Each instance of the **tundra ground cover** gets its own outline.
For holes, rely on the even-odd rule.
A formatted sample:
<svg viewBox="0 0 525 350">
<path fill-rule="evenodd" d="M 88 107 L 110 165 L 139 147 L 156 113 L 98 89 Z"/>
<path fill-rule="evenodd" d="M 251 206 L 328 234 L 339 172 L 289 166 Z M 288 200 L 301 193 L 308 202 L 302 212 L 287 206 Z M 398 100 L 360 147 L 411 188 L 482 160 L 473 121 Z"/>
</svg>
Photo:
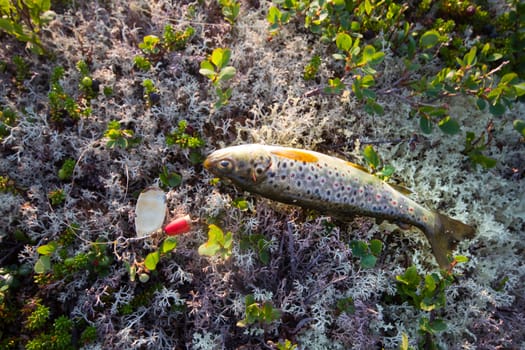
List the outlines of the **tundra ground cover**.
<svg viewBox="0 0 525 350">
<path fill-rule="evenodd" d="M 521 3 L 428 2 L 252 1 L 193 1 L 29 2 L 15 10 L 1 2 L 0 97 L 0 232 L 1 236 L 0 343 L 2 348 L 222 348 L 335 349 L 432 347 L 453 348 L 520 348 L 525 342 L 521 329 L 525 318 L 523 246 L 525 228 L 523 114 L 523 23 Z M 341 156 L 388 173 L 389 181 L 399 181 L 412 189 L 415 200 L 477 226 L 476 239 L 461 243 L 456 254 L 467 257 L 448 274 L 437 271 L 424 237 L 416 230 L 402 231 L 395 226 L 362 218 L 347 222 L 271 202 L 218 183 L 201 166 L 202 156 L 216 148 L 246 142 L 260 142 L 312 149 Z M 156 184 L 166 190 L 170 219 L 186 213 L 198 221 L 190 233 L 170 239 L 160 236 L 134 242 L 133 211 L 139 191 Z"/>
</svg>

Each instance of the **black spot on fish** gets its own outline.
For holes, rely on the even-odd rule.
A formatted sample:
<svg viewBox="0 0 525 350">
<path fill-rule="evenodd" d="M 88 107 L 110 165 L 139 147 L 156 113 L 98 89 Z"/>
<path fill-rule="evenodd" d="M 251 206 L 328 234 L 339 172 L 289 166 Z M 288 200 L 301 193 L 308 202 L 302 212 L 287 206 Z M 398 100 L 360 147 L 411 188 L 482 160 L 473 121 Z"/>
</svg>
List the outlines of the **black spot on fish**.
<svg viewBox="0 0 525 350">
<path fill-rule="evenodd" d="M 287 163 L 285 161 L 284 163 L 283 161 L 282 166 L 283 169 L 287 167 Z"/>
<path fill-rule="evenodd" d="M 303 170 L 303 166 L 299 166 L 298 169 L 299 172 L 302 172 Z"/>
<path fill-rule="evenodd" d="M 329 190 L 326 191 L 327 196 L 330 196 L 331 195 L 331 191 Z"/>
<path fill-rule="evenodd" d="M 301 187 L 301 181 L 297 181 L 296 183 L 297 187 Z"/>
<path fill-rule="evenodd" d="M 269 172 L 268 175 L 270 178 L 274 178 L 275 176 L 275 172 Z"/>
<path fill-rule="evenodd" d="M 286 179 L 286 175 L 281 175 L 281 180 L 285 180 Z"/>
</svg>

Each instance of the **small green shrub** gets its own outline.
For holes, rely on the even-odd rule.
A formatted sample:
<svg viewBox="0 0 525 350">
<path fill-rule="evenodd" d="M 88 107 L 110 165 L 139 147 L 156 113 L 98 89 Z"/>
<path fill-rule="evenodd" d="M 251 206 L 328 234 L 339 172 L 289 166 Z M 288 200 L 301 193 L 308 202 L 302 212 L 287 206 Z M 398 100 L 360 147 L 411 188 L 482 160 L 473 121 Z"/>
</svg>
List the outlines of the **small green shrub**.
<svg viewBox="0 0 525 350">
<path fill-rule="evenodd" d="M 363 150 L 363 156 L 367 164 L 370 169 L 372 174 L 386 181 L 393 175 L 395 171 L 394 167 L 390 165 L 386 165 L 382 164 L 380 157 L 374 149 L 372 145 L 366 145 Z"/>
<path fill-rule="evenodd" d="M 221 8 L 222 13 L 225 19 L 233 26 L 239 14 L 240 10 L 240 4 L 238 1 L 234 0 L 218 0 L 218 2 Z"/>
<path fill-rule="evenodd" d="M 81 75 L 81 79 L 79 85 L 79 89 L 82 93 L 85 100 L 89 107 L 91 100 L 97 97 L 100 91 L 100 83 L 98 80 L 94 79 L 90 76 L 89 68 L 87 64 L 83 59 L 77 62 L 76 68 Z"/>
<path fill-rule="evenodd" d="M 25 327 L 29 330 L 33 331 L 38 330 L 44 327 L 48 320 L 50 316 L 50 311 L 49 307 L 36 303 L 36 307 L 28 317 L 26 323 Z"/>
<path fill-rule="evenodd" d="M 27 79 L 29 78 L 30 74 L 29 64 L 21 56 L 15 55 L 12 60 L 16 70 L 15 79 L 19 86 Z"/>
<path fill-rule="evenodd" d="M 264 265 L 268 265 L 270 261 L 270 252 L 269 247 L 271 242 L 264 237 L 264 235 L 258 234 L 248 234 L 241 237 L 240 244 L 240 249 L 243 250 L 252 249 L 257 255 L 259 259 Z"/>
<path fill-rule="evenodd" d="M 353 256 L 360 258 L 360 263 L 363 268 L 373 268 L 377 261 L 377 259 L 381 252 L 383 246 L 382 242 L 376 239 L 372 239 L 369 244 L 363 241 L 354 240 L 349 243 L 351 248 Z"/>
<path fill-rule="evenodd" d="M 184 149 L 188 148 L 191 149 L 195 149 L 204 147 L 205 143 L 204 139 L 195 131 L 190 128 L 186 120 L 180 120 L 176 129 L 172 132 L 166 136 L 166 144 L 169 146 L 177 145 Z"/>
<path fill-rule="evenodd" d="M 92 326 L 87 326 L 81 334 L 80 338 L 80 342 L 84 345 L 86 345 L 94 342 L 97 338 L 97 331 L 96 327 Z"/>
<path fill-rule="evenodd" d="M 321 57 L 318 55 L 314 55 L 311 59 L 309 63 L 305 66 L 303 73 L 303 79 L 306 80 L 314 80 L 318 72 L 319 68 L 321 64 Z"/>
<path fill-rule="evenodd" d="M 48 333 L 42 333 L 36 336 L 36 338 L 29 341 L 25 347 L 28 350 L 44 350 L 48 349 L 59 350 L 68 350 L 73 349 L 72 338 L 73 321 L 64 316 L 59 316 L 54 322 L 52 331 Z"/>
<path fill-rule="evenodd" d="M 245 313 L 246 315 L 244 319 L 237 322 L 237 327 L 246 327 L 253 324 L 257 323 L 263 325 L 267 325 L 281 318 L 281 313 L 278 309 L 274 308 L 270 302 L 259 303 L 255 301 L 254 296 L 250 294 L 245 297 Z"/>
<path fill-rule="evenodd" d="M 66 196 L 66 192 L 62 189 L 55 189 L 57 190 L 53 190 L 48 193 L 48 198 L 50 201 L 52 206 L 58 206 L 65 202 Z"/>
<path fill-rule="evenodd" d="M 166 166 L 163 166 L 159 175 L 159 177 L 161 184 L 164 190 L 165 189 L 172 188 L 180 186 L 182 182 L 182 177 L 179 173 L 173 172 L 169 172 Z"/>
<path fill-rule="evenodd" d="M 166 143 L 168 146 L 172 146 L 176 145 L 183 149 L 190 149 L 189 156 L 190 162 L 194 165 L 201 163 L 204 159 L 203 154 L 202 156 L 201 148 L 204 147 L 205 143 L 204 139 L 200 136 L 198 132 L 193 129 L 185 120 L 180 120 L 178 123 L 177 128 L 166 136 Z"/>
<path fill-rule="evenodd" d="M 350 315 L 354 313 L 355 311 L 355 305 L 354 301 L 352 297 L 345 297 L 347 298 L 342 298 L 337 301 L 336 304 L 336 308 L 337 314 L 345 313 Z"/>
<path fill-rule="evenodd" d="M 224 233 L 218 226 L 211 224 L 213 225 L 209 225 L 208 237 L 208 241 L 200 246 L 199 245 L 198 252 L 200 255 L 211 256 L 209 257 L 219 254 L 222 259 L 227 259 L 231 256 L 232 252 L 233 244 L 232 233 L 230 232 Z"/>
<path fill-rule="evenodd" d="M 280 341 L 276 346 L 278 350 L 293 350 L 298 349 L 298 345 L 293 343 L 288 339 L 287 339 L 283 341 L 285 342 Z"/>
<path fill-rule="evenodd" d="M 446 330 L 447 326 L 445 321 L 436 317 L 435 312 L 445 307 L 446 301 L 446 288 L 455 282 L 456 276 L 450 271 L 442 270 L 438 273 L 431 273 L 423 275 L 418 272 L 415 266 L 411 266 L 401 275 L 396 276 L 397 284 L 397 293 L 403 301 L 407 302 L 415 308 L 428 314 L 421 317 L 419 323 L 419 332 L 421 336 L 419 343 L 420 348 L 435 348 L 435 335 L 440 332 Z M 458 263 L 466 262 L 468 259 L 462 256 L 456 256 L 452 264 L 453 267 Z"/>
<path fill-rule="evenodd" d="M 45 54 L 46 51 L 39 37 L 40 30 L 55 17 L 55 13 L 50 10 L 51 5 L 51 1 L 47 0 L 15 1 L 10 1 L 4 0 L 0 2 L 0 29 L 20 41 L 26 42 L 30 50 L 40 55 Z"/>
<path fill-rule="evenodd" d="M 50 81 L 51 85 L 50 92 L 48 93 L 49 103 L 49 113 L 51 121 L 58 123 L 63 123 L 68 119 L 75 121 L 79 119 L 82 113 L 82 110 L 73 97 L 66 93 L 60 82 L 64 75 L 65 71 L 63 67 L 59 66 L 54 68 L 53 72 L 52 72 Z"/>
<path fill-rule="evenodd" d="M 219 108 L 227 104 L 232 94 L 232 88 L 227 88 L 223 87 L 226 82 L 234 77 L 236 73 L 236 69 L 232 66 L 228 66 L 231 55 L 231 50 L 224 48 L 216 48 L 209 57 L 201 62 L 199 73 L 207 77 L 215 88 L 215 90 L 218 100 L 215 104 L 215 108 Z"/>
<path fill-rule="evenodd" d="M 4 108 L 0 109 L 0 142 L 11 134 L 11 128 L 15 127 L 17 125 L 18 121 L 18 117 L 16 113 L 12 110 L 9 108 Z"/>
<path fill-rule="evenodd" d="M 337 52 L 331 56 L 336 64 L 335 77 L 328 77 L 324 87 L 307 94 L 311 96 L 321 92 L 328 95 L 336 95 L 348 90 L 361 102 L 368 113 L 382 115 L 384 111 L 379 99 L 383 95 L 395 96 L 412 107 L 411 115 L 417 121 L 422 132 L 429 135 L 436 128 L 448 135 L 460 134 L 462 124 L 451 114 L 447 102 L 435 103 L 451 97 L 461 95 L 476 98 L 479 110 L 487 110 L 495 117 L 501 116 L 516 101 L 525 95 L 523 44 L 525 40 L 525 17 L 518 15 L 525 6 L 516 0 L 509 1 L 510 10 L 498 17 L 495 28 L 494 20 L 483 6 L 469 2 L 444 1 L 438 4 L 439 9 L 433 21 L 427 21 L 425 17 L 432 3 L 427 1 L 420 2 L 416 7 L 409 3 L 363 1 L 359 2 L 299 0 L 281 1 L 269 9 L 267 17 L 270 34 L 275 35 L 283 25 L 293 20 L 304 20 L 304 26 L 327 44 L 334 45 Z M 404 67 L 398 74 L 399 78 L 386 87 L 378 87 L 376 81 L 382 73 L 376 69 L 382 62 L 385 55 L 385 47 Z M 467 134 L 465 155 L 474 163 L 488 169 L 494 165 L 493 159 L 482 155 L 482 145 L 473 143 L 472 135 Z M 479 38 L 475 43 L 468 42 L 464 36 L 467 25 L 471 25 Z M 316 64 L 308 64 L 303 73 L 305 78 L 312 78 Z M 483 32 L 489 26 L 494 27 L 498 35 L 488 35 Z M 441 58 L 442 66 L 436 70 L 435 61 Z M 477 130 L 474 134 L 481 134 L 483 130 Z M 375 39 L 381 33 L 381 39 Z"/>
<path fill-rule="evenodd" d="M 76 161 L 71 158 L 67 158 L 63 163 L 61 167 L 58 172 L 58 178 L 63 181 L 66 181 L 71 179 L 73 175 L 74 170 L 76 163 Z"/>
<path fill-rule="evenodd" d="M 150 107 L 154 105 L 158 105 L 160 101 L 160 95 L 158 94 L 158 90 L 154 85 L 153 81 L 150 79 L 146 79 L 142 82 L 142 86 L 144 89 L 143 97 L 146 102 L 146 107 L 150 108 Z"/>
<path fill-rule="evenodd" d="M 107 128 L 103 136 L 109 139 L 106 144 L 109 148 L 113 148 L 118 147 L 125 149 L 135 146 L 140 142 L 140 137 L 134 137 L 134 132 L 129 129 L 122 129 L 120 123 L 120 122 L 113 120 L 108 123 Z"/>
<path fill-rule="evenodd" d="M 184 49 L 189 41 L 190 41 L 195 32 L 194 28 L 190 26 L 181 31 L 177 31 L 169 24 L 164 26 L 163 33 L 161 37 L 154 35 L 148 35 L 144 37 L 142 42 L 138 45 L 142 52 L 146 56 L 135 56 L 133 60 L 135 67 L 146 72 L 151 69 L 152 65 L 162 60 L 167 53 Z"/>
</svg>

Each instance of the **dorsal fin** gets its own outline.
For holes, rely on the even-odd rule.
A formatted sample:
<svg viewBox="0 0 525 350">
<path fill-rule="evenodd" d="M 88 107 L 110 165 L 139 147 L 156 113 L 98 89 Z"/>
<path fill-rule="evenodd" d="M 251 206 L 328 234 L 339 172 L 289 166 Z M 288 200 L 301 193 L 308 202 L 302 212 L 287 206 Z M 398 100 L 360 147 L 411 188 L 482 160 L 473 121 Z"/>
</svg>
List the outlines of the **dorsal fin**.
<svg viewBox="0 0 525 350">
<path fill-rule="evenodd" d="M 294 160 L 299 161 L 307 162 L 308 163 L 313 162 L 317 162 L 318 158 L 314 155 L 308 152 L 300 150 L 290 149 L 278 149 L 276 150 L 272 150 L 271 153 L 275 155 Z"/>
<path fill-rule="evenodd" d="M 353 163 L 348 161 L 345 161 L 346 164 L 350 166 L 365 172 L 368 173 L 370 173 L 368 169 L 358 164 Z"/>
<path fill-rule="evenodd" d="M 403 186 L 395 184 L 389 183 L 388 183 L 390 186 L 399 192 L 406 195 L 412 194 L 413 192 L 409 189 Z"/>
</svg>

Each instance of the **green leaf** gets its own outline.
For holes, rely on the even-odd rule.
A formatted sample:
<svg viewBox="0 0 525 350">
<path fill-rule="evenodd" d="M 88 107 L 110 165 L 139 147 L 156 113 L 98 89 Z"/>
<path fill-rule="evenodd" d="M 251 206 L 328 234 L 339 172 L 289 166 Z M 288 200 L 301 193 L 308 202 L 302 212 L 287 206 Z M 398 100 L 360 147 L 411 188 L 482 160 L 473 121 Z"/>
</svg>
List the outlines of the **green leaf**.
<svg viewBox="0 0 525 350">
<path fill-rule="evenodd" d="M 432 123 L 430 119 L 423 115 L 421 115 L 420 120 L 420 127 L 423 133 L 427 134 L 431 134 L 432 132 Z"/>
<path fill-rule="evenodd" d="M 516 93 L 516 96 L 519 97 L 525 95 L 525 82 L 521 82 L 514 85 L 513 86 Z"/>
<path fill-rule="evenodd" d="M 468 154 L 468 155 L 470 159 L 474 164 L 478 164 L 482 166 L 482 167 L 486 169 L 490 169 L 496 166 L 497 162 L 495 159 L 485 156 L 481 153 L 478 151 L 474 151 Z"/>
<path fill-rule="evenodd" d="M 516 73 L 512 72 L 504 75 L 501 79 L 498 85 L 507 85 L 511 83 L 516 79 L 518 78 L 518 75 Z"/>
<path fill-rule="evenodd" d="M 483 99 L 482 98 L 478 98 L 476 102 L 477 106 L 480 110 L 484 110 L 486 106 L 487 102 Z"/>
<path fill-rule="evenodd" d="M 409 348 L 409 342 L 408 337 L 406 333 L 402 332 L 402 342 L 401 340 L 400 350 L 408 350 Z"/>
<path fill-rule="evenodd" d="M 160 253 L 159 251 L 155 251 L 148 254 L 145 259 L 144 262 L 146 268 L 151 271 L 155 270 L 158 263 L 160 259 Z"/>
<path fill-rule="evenodd" d="M 513 125 L 514 129 L 524 137 L 525 137 L 525 121 L 518 119 L 517 119 L 513 121 Z"/>
<path fill-rule="evenodd" d="M 373 239 L 370 241 L 369 248 L 370 246 L 370 251 L 376 256 L 380 255 L 383 245 L 381 241 L 377 239 Z"/>
<path fill-rule="evenodd" d="M 58 243 L 54 241 L 52 241 L 48 243 L 48 244 L 40 246 L 37 248 L 37 252 L 42 255 L 49 256 L 53 254 L 56 250 L 58 247 Z"/>
<path fill-rule="evenodd" d="M 493 62 L 501 59 L 504 56 L 500 53 L 493 53 L 489 55 L 488 55 L 486 59 L 489 62 Z"/>
<path fill-rule="evenodd" d="M 232 205 L 242 211 L 247 211 L 249 208 L 249 202 L 246 200 L 242 198 L 237 198 L 232 201 Z"/>
<path fill-rule="evenodd" d="M 419 285 L 421 278 L 419 275 L 415 266 L 409 266 L 411 267 L 407 268 L 404 274 L 396 276 L 396 280 L 402 283 L 415 288 Z"/>
<path fill-rule="evenodd" d="M 281 17 L 281 12 L 277 7 L 273 6 L 272 5 L 269 9 L 267 17 L 267 21 L 271 24 L 279 24 L 279 20 Z"/>
<path fill-rule="evenodd" d="M 458 263 L 465 263 L 469 261 L 468 257 L 460 255 L 456 256 L 455 255 L 454 260 Z"/>
<path fill-rule="evenodd" d="M 446 324 L 443 320 L 439 319 L 436 319 L 431 322 L 430 323 L 427 319 L 426 329 L 432 333 L 432 334 L 443 331 L 447 329 L 447 325 Z"/>
<path fill-rule="evenodd" d="M 165 239 L 161 245 L 160 250 L 161 253 L 164 254 L 170 252 L 175 249 L 177 245 L 177 241 L 175 237 L 169 237 Z"/>
<path fill-rule="evenodd" d="M 426 291 L 432 292 L 435 290 L 436 286 L 436 282 L 431 274 L 429 274 L 425 276 L 425 287 Z"/>
<path fill-rule="evenodd" d="M 371 65 L 376 65 L 380 63 L 383 60 L 384 56 L 384 52 L 378 51 L 380 52 L 376 52 L 376 49 L 371 45 L 367 45 L 363 50 L 363 55 L 362 59 L 360 63 L 367 63 Z"/>
<path fill-rule="evenodd" d="M 368 255 L 368 246 L 366 242 L 355 240 L 354 240 L 350 242 L 350 246 L 353 255 L 360 258 L 364 257 Z"/>
<path fill-rule="evenodd" d="M 367 145 L 363 150 L 363 155 L 368 164 L 371 168 L 376 169 L 379 165 L 379 157 L 375 151 L 372 145 Z"/>
<path fill-rule="evenodd" d="M 489 105 L 489 110 L 492 115 L 496 116 L 500 116 L 504 114 L 506 110 L 506 108 L 501 102 L 497 102 L 497 103 Z"/>
<path fill-rule="evenodd" d="M 472 66 L 475 65 L 477 61 L 477 57 L 476 56 L 477 50 L 476 46 L 473 46 L 469 52 L 465 55 L 464 60 L 464 64 L 465 62 L 468 66 Z"/>
<path fill-rule="evenodd" d="M 46 273 L 51 270 L 51 264 L 50 257 L 45 255 L 41 255 L 35 264 L 34 269 L 35 273 L 39 274 L 43 274 Z"/>
<path fill-rule="evenodd" d="M 231 54 L 231 50 L 224 48 L 226 49 L 220 48 L 216 48 L 212 53 L 211 58 L 211 62 L 220 70 L 225 67 L 228 63 L 230 59 Z"/>
<path fill-rule="evenodd" d="M 209 256 L 213 256 L 221 249 L 220 245 L 214 242 L 207 241 L 198 248 L 198 254 L 200 255 Z"/>
<path fill-rule="evenodd" d="M 215 75 L 216 74 L 215 69 L 215 68 L 211 62 L 207 60 L 205 60 L 201 62 L 200 67 L 201 67 L 199 71 L 200 74 L 208 77 L 209 78 Z"/>
<path fill-rule="evenodd" d="M 337 34 L 336 39 L 336 44 L 337 48 L 341 50 L 346 52 L 349 51 L 352 46 L 352 38 L 347 34 L 343 32 L 341 32 Z"/>
<path fill-rule="evenodd" d="M 365 5 L 364 3 L 365 9 L 365 11 L 368 16 L 370 16 L 370 14 L 371 14 L 373 10 L 373 6 L 370 0 L 365 0 Z"/>
<path fill-rule="evenodd" d="M 395 172 L 395 168 L 391 165 L 386 165 L 380 170 L 382 171 L 377 172 L 376 175 L 384 179 L 391 177 L 394 173 Z"/>
<path fill-rule="evenodd" d="M 230 79 L 234 77 L 236 73 L 236 69 L 234 67 L 230 66 L 229 66 L 222 69 L 221 70 L 218 79 L 220 81 L 225 81 Z"/>
<path fill-rule="evenodd" d="M 377 261 L 377 258 L 373 255 L 367 255 L 361 258 L 361 266 L 364 268 L 373 268 L 375 265 Z"/>
<path fill-rule="evenodd" d="M 436 309 L 436 304 L 428 297 L 422 299 L 418 306 L 419 306 L 420 309 L 424 311 L 431 311 L 435 309 Z"/>
<path fill-rule="evenodd" d="M 420 43 L 419 44 L 422 49 L 429 49 L 433 47 L 438 43 L 440 39 L 440 35 L 438 31 L 436 30 L 429 30 L 422 35 L 420 39 Z"/>
<path fill-rule="evenodd" d="M 444 117 L 446 118 L 441 119 L 438 123 L 438 125 L 442 132 L 446 134 L 452 135 L 456 134 L 460 131 L 460 127 L 458 122 L 454 119 L 453 119 L 449 116 Z"/>
</svg>

